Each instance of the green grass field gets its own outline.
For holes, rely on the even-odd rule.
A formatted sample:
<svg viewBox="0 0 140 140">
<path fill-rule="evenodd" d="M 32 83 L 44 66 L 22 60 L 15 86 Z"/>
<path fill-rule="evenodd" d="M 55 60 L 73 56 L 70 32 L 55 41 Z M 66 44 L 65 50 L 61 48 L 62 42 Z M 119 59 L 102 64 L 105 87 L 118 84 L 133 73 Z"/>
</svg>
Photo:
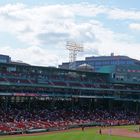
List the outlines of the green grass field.
<svg viewBox="0 0 140 140">
<path fill-rule="evenodd" d="M 0 140 L 137 140 L 140 138 L 132 138 L 117 136 L 104 135 L 100 135 L 97 133 L 98 129 L 96 128 L 88 128 L 83 132 L 80 130 L 71 130 L 67 132 L 65 132 L 49 134 L 34 136 L 10 136 L 6 137 L 4 136 L 0 137 Z M 124 128 L 133 129 L 134 126 L 128 126 L 130 127 L 126 127 Z"/>
</svg>

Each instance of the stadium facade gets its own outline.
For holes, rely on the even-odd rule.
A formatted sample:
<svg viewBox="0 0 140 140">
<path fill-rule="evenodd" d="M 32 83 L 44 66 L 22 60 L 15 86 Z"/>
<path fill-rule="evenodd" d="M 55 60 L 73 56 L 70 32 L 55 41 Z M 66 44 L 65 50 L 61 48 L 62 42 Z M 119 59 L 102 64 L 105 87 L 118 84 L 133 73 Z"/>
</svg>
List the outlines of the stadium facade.
<svg viewBox="0 0 140 140">
<path fill-rule="evenodd" d="M 100 70 L 97 72 L 86 71 L 86 69 L 80 70 L 74 70 L 58 68 L 50 67 L 42 67 L 29 65 L 22 63 L 15 63 L 11 62 L 11 58 L 8 56 L 1 55 L 0 58 L 5 58 L 5 61 L 0 62 L 0 96 L 15 96 L 13 97 L 20 96 L 26 96 L 31 97 L 29 96 L 46 97 L 51 98 L 55 97 L 66 98 L 85 98 L 102 99 L 125 100 L 129 101 L 129 100 L 133 101 L 134 100 L 139 102 L 140 98 L 140 65 L 133 63 L 138 63 L 139 61 L 122 56 L 113 56 L 99 57 L 93 58 L 91 57 L 85 59 L 87 60 L 93 60 L 93 59 L 100 60 L 104 58 L 107 58 L 102 64 L 110 59 L 110 62 L 114 62 L 115 65 L 117 61 L 117 65 L 100 66 Z M 5 62 L 7 63 L 2 63 Z"/>
<path fill-rule="evenodd" d="M 74 70 L 50 67 L 44 67 L 28 65 L 22 65 L 19 63 L 0 63 L 0 111 L 3 113 L 0 113 L 0 134 L 10 134 L 29 133 L 41 131 L 47 131 L 62 130 L 75 127 L 87 126 L 100 125 L 118 125 L 139 124 L 140 122 L 139 116 L 140 110 L 140 65 L 119 65 L 105 66 L 101 68 L 99 72 L 91 72 L 78 70 Z"/>
<path fill-rule="evenodd" d="M 131 65 L 136 64 L 140 65 L 140 61 L 135 59 L 133 59 L 127 56 L 120 56 L 122 55 L 115 56 L 112 52 L 110 56 L 100 56 L 94 57 L 96 56 L 86 57 L 85 60 L 76 61 L 72 63 L 66 62 L 62 63 L 62 65 L 59 65 L 59 68 L 68 69 L 75 69 L 79 68 L 80 65 L 86 64 L 92 66 L 94 71 L 96 71 L 101 70 L 99 69 L 103 66 L 119 65 Z"/>
<path fill-rule="evenodd" d="M 0 54 L 0 63 L 10 63 L 11 62 L 11 58 L 7 55 L 4 55 Z"/>
<path fill-rule="evenodd" d="M 49 67 L 40 67 L 36 66 L 24 65 L 5 63 L 0 63 L 0 95 L 3 96 L 40 96 L 53 97 L 84 98 L 107 98 L 124 100 L 132 100 L 139 101 L 140 97 L 140 65 L 127 65 L 127 67 L 122 65 L 107 67 L 102 68 L 101 72 L 90 72 L 73 70 L 69 70 Z"/>
</svg>

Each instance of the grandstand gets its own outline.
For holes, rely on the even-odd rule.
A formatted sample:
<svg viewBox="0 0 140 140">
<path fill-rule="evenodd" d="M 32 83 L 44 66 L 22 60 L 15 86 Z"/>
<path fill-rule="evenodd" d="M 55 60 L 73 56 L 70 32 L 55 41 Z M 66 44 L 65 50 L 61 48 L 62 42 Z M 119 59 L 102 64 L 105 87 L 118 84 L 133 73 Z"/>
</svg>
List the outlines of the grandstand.
<svg viewBox="0 0 140 140">
<path fill-rule="evenodd" d="M 114 53 L 110 53 L 112 54 L 109 56 L 94 56 L 86 57 L 85 60 L 78 60 L 74 62 L 73 63 L 73 69 L 78 69 L 79 67 L 80 66 L 84 64 L 90 65 L 90 66 L 94 68 L 93 71 L 99 71 L 101 67 L 102 68 L 104 66 L 108 66 L 123 65 L 140 65 L 140 61 L 129 57 L 127 56 L 118 55 L 114 55 Z M 71 69 L 70 64 L 69 62 L 63 62 L 60 66 L 59 64 L 59 68 L 67 69 Z"/>
<path fill-rule="evenodd" d="M 128 65 L 127 67 L 121 66 L 123 65 L 103 67 L 100 72 L 92 72 L 73 70 L 69 70 L 50 67 L 43 67 L 27 65 L 21 65 L 14 63 L 0 63 L 0 104 L 1 108 L 0 112 L 0 132 L 5 134 L 10 133 L 25 133 L 38 130 L 45 131 L 49 131 L 59 129 L 67 129 L 73 127 L 78 127 L 82 125 L 115 125 L 132 124 L 136 124 L 140 123 L 139 117 L 140 103 L 140 65 Z"/>
</svg>

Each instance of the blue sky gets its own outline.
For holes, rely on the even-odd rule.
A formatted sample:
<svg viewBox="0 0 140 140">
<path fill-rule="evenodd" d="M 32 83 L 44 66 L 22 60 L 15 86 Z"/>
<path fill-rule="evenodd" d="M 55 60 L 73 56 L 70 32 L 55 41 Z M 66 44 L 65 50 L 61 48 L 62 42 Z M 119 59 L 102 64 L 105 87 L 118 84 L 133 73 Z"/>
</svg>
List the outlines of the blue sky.
<svg viewBox="0 0 140 140">
<path fill-rule="evenodd" d="M 128 55 L 128 56 L 136 59 L 140 59 L 140 38 L 139 40 L 140 32 L 140 0 L 87 0 L 89 1 L 73 0 L 70 1 L 66 0 L 22 0 L 0 0 L 0 53 L 10 55 L 13 60 L 21 60 L 28 63 L 35 65 L 51 66 L 56 66 L 60 64 L 65 61 L 69 61 L 68 52 L 66 49 L 66 41 L 71 40 L 79 43 L 83 43 L 84 48 L 84 52 L 79 54 L 77 59 L 84 59 L 84 57 L 94 55 L 110 55 L 111 52 L 113 52 L 117 55 Z"/>
<path fill-rule="evenodd" d="M 85 0 L 87 1 L 79 0 L 69 0 L 71 1 L 65 0 L 1 0 L 0 3 L 1 5 L 11 3 L 11 4 L 18 3 L 23 3 L 29 5 L 47 4 L 63 4 L 78 3 L 85 2 L 97 4 L 103 4 L 103 5 L 116 7 L 128 9 L 130 8 L 133 9 L 138 9 L 138 11 L 140 7 L 139 0 Z"/>
</svg>

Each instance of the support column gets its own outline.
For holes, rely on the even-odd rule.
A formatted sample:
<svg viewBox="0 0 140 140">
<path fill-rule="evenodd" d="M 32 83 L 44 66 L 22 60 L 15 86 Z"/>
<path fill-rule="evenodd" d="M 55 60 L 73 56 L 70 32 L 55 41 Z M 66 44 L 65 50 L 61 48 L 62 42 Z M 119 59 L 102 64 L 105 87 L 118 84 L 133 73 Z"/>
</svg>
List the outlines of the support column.
<svg viewBox="0 0 140 140">
<path fill-rule="evenodd" d="M 136 105 L 136 112 L 139 113 L 140 112 L 139 107 L 139 102 L 137 102 Z"/>
<path fill-rule="evenodd" d="M 109 110 L 110 112 L 113 108 L 113 104 L 112 100 L 109 100 L 108 102 L 109 106 L 108 104 L 109 108 Z"/>
</svg>

